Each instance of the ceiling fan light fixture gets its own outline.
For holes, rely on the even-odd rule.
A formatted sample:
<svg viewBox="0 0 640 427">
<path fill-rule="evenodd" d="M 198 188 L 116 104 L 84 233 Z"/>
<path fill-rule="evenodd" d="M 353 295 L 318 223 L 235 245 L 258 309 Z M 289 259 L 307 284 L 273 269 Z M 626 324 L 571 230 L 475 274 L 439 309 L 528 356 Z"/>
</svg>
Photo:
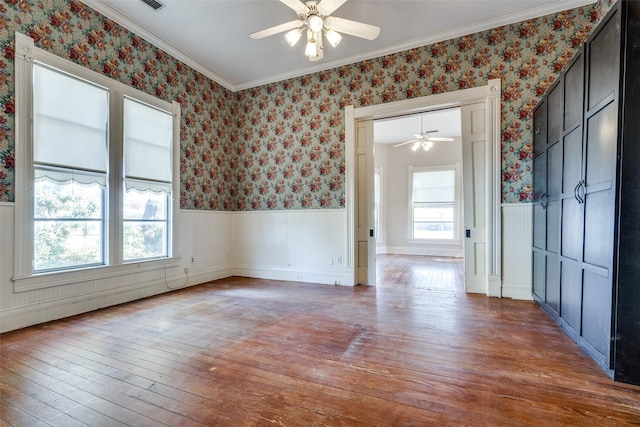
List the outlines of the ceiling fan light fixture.
<svg viewBox="0 0 640 427">
<path fill-rule="evenodd" d="M 332 47 L 336 48 L 342 39 L 342 36 L 337 32 L 336 31 L 329 29 L 331 30 L 326 30 L 325 35 Z"/>
<path fill-rule="evenodd" d="M 305 50 L 305 55 L 310 58 L 318 56 L 318 44 L 313 33 L 309 32 L 310 33 Z"/>
<path fill-rule="evenodd" d="M 412 146 L 411 148 L 414 152 L 418 150 L 420 148 L 421 144 L 420 142 L 415 142 Z"/>
<path fill-rule="evenodd" d="M 290 31 L 285 34 L 285 38 L 288 44 L 292 47 L 298 42 L 302 35 L 303 30 L 302 28 L 298 28 Z"/>
<path fill-rule="evenodd" d="M 433 142 L 429 141 L 425 141 L 427 142 L 423 142 L 422 145 L 423 150 L 426 151 L 430 150 L 433 146 Z"/>
<path fill-rule="evenodd" d="M 308 17 L 307 22 L 307 26 L 315 33 L 320 32 L 324 26 L 324 22 L 321 16 L 314 14 L 312 14 Z"/>
</svg>

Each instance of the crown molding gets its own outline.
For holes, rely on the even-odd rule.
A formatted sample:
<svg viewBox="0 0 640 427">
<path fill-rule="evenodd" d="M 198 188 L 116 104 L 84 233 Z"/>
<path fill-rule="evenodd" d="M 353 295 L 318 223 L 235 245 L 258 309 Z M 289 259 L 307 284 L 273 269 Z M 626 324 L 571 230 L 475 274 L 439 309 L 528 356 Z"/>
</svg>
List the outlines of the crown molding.
<svg viewBox="0 0 640 427">
<path fill-rule="evenodd" d="M 507 25 L 595 3 L 598 0 L 562 0 L 522 10 L 517 12 L 478 22 L 446 31 L 396 43 L 383 48 L 337 60 L 324 62 L 288 72 L 253 80 L 237 83 L 229 82 L 188 54 L 126 16 L 106 3 L 105 0 L 81 0 L 88 6 L 146 40 L 197 71 L 229 90 L 235 92 L 327 70 L 408 50 Z"/>
</svg>

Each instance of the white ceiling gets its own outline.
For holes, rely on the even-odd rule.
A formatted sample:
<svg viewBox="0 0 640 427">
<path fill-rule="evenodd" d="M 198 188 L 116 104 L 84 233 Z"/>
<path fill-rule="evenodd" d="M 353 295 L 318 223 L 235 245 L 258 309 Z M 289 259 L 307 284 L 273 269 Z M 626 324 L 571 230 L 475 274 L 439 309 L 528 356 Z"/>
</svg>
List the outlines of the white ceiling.
<svg viewBox="0 0 640 427">
<path fill-rule="evenodd" d="M 387 144 L 395 144 L 404 142 L 415 139 L 414 135 L 422 132 L 437 131 L 428 133 L 430 136 L 447 137 L 457 138 L 461 136 L 461 115 L 460 108 L 451 108 L 419 114 L 415 114 L 398 117 L 379 120 L 374 121 L 374 143 Z"/>
<path fill-rule="evenodd" d="M 380 35 L 374 42 L 346 35 L 336 49 L 325 43 L 324 60 L 310 63 L 304 54 L 304 42 L 290 48 L 281 34 L 258 40 L 249 39 L 250 33 L 296 19 L 295 12 L 277 0 L 159 0 L 166 6 L 155 11 L 140 0 L 82 0 L 87 4 L 230 90 L 236 91 L 388 54 L 532 18 L 591 3 L 596 0 L 349 0 L 332 15 L 382 27 Z"/>
</svg>

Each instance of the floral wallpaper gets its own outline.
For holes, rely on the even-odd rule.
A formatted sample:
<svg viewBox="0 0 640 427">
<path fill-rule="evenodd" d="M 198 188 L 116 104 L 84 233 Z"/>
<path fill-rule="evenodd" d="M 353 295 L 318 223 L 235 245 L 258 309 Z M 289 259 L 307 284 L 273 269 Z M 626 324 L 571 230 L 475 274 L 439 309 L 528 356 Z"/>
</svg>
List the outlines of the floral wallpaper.
<svg viewBox="0 0 640 427">
<path fill-rule="evenodd" d="M 18 30 L 34 38 L 37 46 L 168 101 L 177 100 L 182 106 L 180 171 L 180 206 L 184 209 L 240 210 L 339 208 L 345 205 L 343 107 L 352 104 L 359 107 L 483 85 L 491 78 L 501 78 L 503 87 L 502 112 L 502 146 L 503 202 L 530 202 L 532 177 L 532 111 L 539 100 L 612 4 L 614 0 L 601 0 L 593 5 L 490 30 L 330 70 L 234 93 L 228 91 L 174 58 L 76 0 L 4 0 L 0 7 L 0 201 L 14 201 L 14 135 L 13 32 Z"/>
</svg>

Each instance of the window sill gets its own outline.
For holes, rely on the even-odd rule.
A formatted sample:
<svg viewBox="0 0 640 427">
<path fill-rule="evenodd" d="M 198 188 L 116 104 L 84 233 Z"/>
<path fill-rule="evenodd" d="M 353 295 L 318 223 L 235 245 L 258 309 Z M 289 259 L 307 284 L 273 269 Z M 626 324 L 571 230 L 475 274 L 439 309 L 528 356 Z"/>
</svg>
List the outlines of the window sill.
<svg viewBox="0 0 640 427">
<path fill-rule="evenodd" d="M 121 265 L 92 267 L 68 271 L 50 272 L 21 277 L 15 277 L 12 279 L 14 283 L 14 292 L 18 293 L 32 291 L 66 285 L 116 277 L 144 272 L 162 270 L 167 268 L 178 267 L 180 264 L 180 257 L 162 258 L 161 259 L 130 263 Z"/>
</svg>

